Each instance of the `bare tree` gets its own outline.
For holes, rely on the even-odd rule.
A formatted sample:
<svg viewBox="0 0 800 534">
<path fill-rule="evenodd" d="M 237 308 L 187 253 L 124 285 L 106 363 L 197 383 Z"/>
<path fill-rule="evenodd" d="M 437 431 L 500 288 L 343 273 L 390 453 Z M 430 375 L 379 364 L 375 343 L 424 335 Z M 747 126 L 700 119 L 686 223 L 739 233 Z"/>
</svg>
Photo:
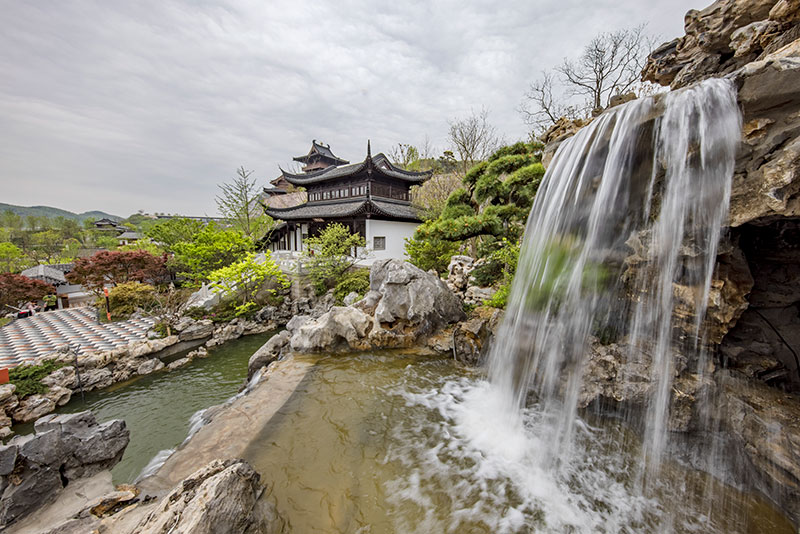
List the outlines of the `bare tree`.
<svg viewBox="0 0 800 534">
<path fill-rule="evenodd" d="M 274 221 L 263 213 L 263 209 L 259 201 L 259 192 L 255 178 L 251 179 L 253 171 L 247 170 L 243 166 L 237 169 L 237 174 L 232 183 L 220 184 L 221 194 L 216 196 L 216 201 L 220 214 L 227 219 L 236 228 L 249 237 L 259 240 L 270 229 Z"/>
<path fill-rule="evenodd" d="M 531 83 L 518 110 L 527 124 L 533 125 L 536 129 L 542 131 L 562 117 L 574 119 L 580 116 L 580 110 L 574 106 L 565 104 L 561 97 L 554 94 L 555 87 L 558 83 L 553 72 L 543 71 L 541 78 L 535 82 Z"/>
<path fill-rule="evenodd" d="M 397 145 L 393 146 L 389 154 L 389 156 L 393 163 L 400 166 L 405 169 L 408 169 L 409 165 L 420 158 L 418 149 L 411 144 L 398 143 Z"/>
<path fill-rule="evenodd" d="M 563 63 L 554 70 L 558 73 L 544 71 L 539 80 L 531 84 L 525 95 L 519 110 L 525 121 L 542 130 L 557 121 L 560 117 L 577 118 L 608 106 L 613 96 L 633 91 L 638 94 L 647 92 L 647 85 L 639 80 L 647 57 L 656 41 L 645 33 L 645 24 L 634 27 L 597 35 L 588 43 L 579 57 L 575 60 L 564 58 Z M 580 105 L 569 105 L 569 97 L 577 97 L 585 99 Z"/>
<path fill-rule="evenodd" d="M 476 163 L 485 159 L 497 148 L 500 143 L 495 127 L 489 124 L 488 119 L 489 111 L 483 107 L 479 113 L 472 111 L 471 115 L 462 119 L 454 120 L 449 122 L 449 141 L 462 162 L 464 175 L 467 170 Z"/>
<path fill-rule="evenodd" d="M 426 134 L 418 150 L 420 159 L 425 160 L 434 158 L 436 150 L 434 148 L 428 135 Z"/>
<path fill-rule="evenodd" d="M 451 173 L 436 174 L 419 186 L 412 186 L 410 189 L 412 205 L 418 209 L 423 219 L 427 220 L 437 218 L 442 212 L 451 193 L 457 189 L 464 186 L 461 177 L 455 173 Z"/>
<path fill-rule="evenodd" d="M 576 61 L 565 60 L 556 70 L 561 73 L 570 93 L 586 97 L 591 110 L 600 109 L 608 105 L 612 96 L 628 92 L 640 83 L 641 70 L 652 47 L 650 41 L 644 33 L 644 24 L 630 29 L 624 29 L 609 33 L 604 33 L 593 38 Z"/>
</svg>

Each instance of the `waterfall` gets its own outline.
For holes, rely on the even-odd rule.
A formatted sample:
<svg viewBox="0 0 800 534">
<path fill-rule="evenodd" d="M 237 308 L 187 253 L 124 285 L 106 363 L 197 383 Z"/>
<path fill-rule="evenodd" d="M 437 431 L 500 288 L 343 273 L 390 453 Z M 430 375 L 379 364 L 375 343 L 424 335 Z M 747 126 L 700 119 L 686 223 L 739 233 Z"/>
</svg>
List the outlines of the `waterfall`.
<svg viewBox="0 0 800 534">
<path fill-rule="evenodd" d="M 643 405 L 644 452 L 648 465 L 658 465 L 668 432 L 670 397 L 676 373 L 691 364 L 695 373 L 705 372 L 703 324 L 722 228 L 726 221 L 736 148 L 740 138 L 741 120 L 732 83 L 714 78 L 680 91 L 640 99 L 607 111 L 560 146 L 544 178 L 528 219 L 522 250 L 506 313 L 489 358 L 489 380 L 502 396 L 506 413 L 519 413 L 526 404 L 535 403 L 549 421 L 547 444 L 541 452 L 542 462 L 557 466 L 570 453 L 579 408 L 591 398 L 585 374 L 593 353 L 614 352 L 622 361 L 614 378 L 621 390 Z"/>
</svg>

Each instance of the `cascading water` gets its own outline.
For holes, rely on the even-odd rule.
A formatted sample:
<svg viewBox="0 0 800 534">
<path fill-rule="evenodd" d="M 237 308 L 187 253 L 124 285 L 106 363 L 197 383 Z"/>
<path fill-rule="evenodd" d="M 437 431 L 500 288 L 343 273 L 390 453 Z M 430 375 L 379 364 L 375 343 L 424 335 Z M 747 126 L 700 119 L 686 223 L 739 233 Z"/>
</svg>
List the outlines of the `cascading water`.
<svg viewBox="0 0 800 534">
<path fill-rule="evenodd" d="M 546 424 L 537 429 L 545 437 L 536 455 L 541 466 L 558 466 L 572 461 L 578 409 L 593 397 L 584 375 L 596 347 L 611 346 L 622 358 L 615 381 L 632 396 L 644 409 L 643 465 L 653 467 L 659 464 L 668 434 L 670 399 L 674 376 L 686 366 L 687 359 L 679 354 L 699 354 L 699 358 L 690 358 L 696 375 L 705 372 L 703 325 L 721 231 L 727 215 L 735 152 L 740 137 L 741 121 L 734 88 L 726 80 L 709 80 L 693 87 L 656 98 L 641 99 L 608 111 L 561 145 L 547 172 L 532 209 L 507 311 L 489 360 L 489 379 L 510 425 L 521 425 L 522 410 L 533 401 Z"/>
</svg>

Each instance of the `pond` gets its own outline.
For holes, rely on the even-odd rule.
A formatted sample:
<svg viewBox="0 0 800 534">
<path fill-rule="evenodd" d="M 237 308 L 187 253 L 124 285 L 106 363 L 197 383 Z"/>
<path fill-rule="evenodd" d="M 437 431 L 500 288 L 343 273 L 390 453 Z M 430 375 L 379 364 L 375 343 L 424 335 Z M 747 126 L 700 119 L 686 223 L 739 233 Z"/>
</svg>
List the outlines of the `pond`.
<svg viewBox="0 0 800 534">
<path fill-rule="evenodd" d="M 193 414 L 210 406 L 222 403 L 237 393 L 246 379 L 248 358 L 273 335 L 269 334 L 246 336 L 226 343 L 209 351 L 209 358 L 196 359 L 187 365 L 171 372 L 160 371 L 112 386 L 104 390 L 86 393 L 84 402 L 78 392 L 68 404 L 58 409 L 56 413 L 70 413 L 91 410 L 99 422 L 115 419 L 124 419 L 130 432 L 130 442 L 121 461 L 112 470 L 114 483 L 129 483 L 134 481 L 144 468 L 159 452 L 174 449 L 188 436 Z M 32 424 L 15 426 L 16 433 L 32 432 Z"/>
<path fill-rule="evenodd" d="M 290 399 L 262 431 L 245 455 L 271 487 L 263 498 L 273 501 L 286 524 L 285 532 L 365 533 L 632 532 L 794 533 L 791 523 L 762 499 L 712 481 L 706 475 L 674 465 L 666 465 L 655 484 L 644 488 L 632 472 L 640 451 L 638 438 L 615 420 L 584 421 L 570 465 L 557 468 L 540 463 L 537 430 L 541 417 L 534 407 L 526 411 L 523 421 L 506 420 L 488 383 L 476 371 L 458 367 L 452 360 L 393 353 L 359 354 L 321 357 Z M 627 450 L 619 451 L 615 446 L 623 432 Z"/>
</svg>

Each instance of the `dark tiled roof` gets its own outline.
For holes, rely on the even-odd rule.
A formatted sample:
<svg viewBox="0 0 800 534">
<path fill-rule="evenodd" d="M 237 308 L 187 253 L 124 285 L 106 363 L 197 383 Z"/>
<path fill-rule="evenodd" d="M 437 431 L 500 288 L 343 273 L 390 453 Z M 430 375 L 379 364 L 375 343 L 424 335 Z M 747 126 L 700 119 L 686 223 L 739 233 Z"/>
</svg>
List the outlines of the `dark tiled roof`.
<svg viewBox="0 0 800 534">
<path fill-rule="evenodd" d="M 281 220 L 305 220 L 317 218 L 328 219 L 339 218 L 368 213 L 382 216 L 412 220 L 419 220 L 416 210 L 407 203 L 399 203 L 386 200 L 366 199 L 358 199 L 347 201 L 317 202 L 284 209 L 272 209 L 268 208 L 264 211 L 273 218 Z"/>
<path fill-rule="evenodd" d="M 393 217 L 414 220 L 419 220 L 419 216 L 417 210 L 408 204 L 395 203 L 395 202 L 372 199 L 371 202 L 380 214 L 387 215 Z"/>
<path fill-rule="evenodd" d="M 281 169 L 286 180 L 295 185 L 306 185 L 318 183 L 338 178 L 343 178 L 354 175 L 362 171 L 368 165 L 369 157 L 360 163 L 337 166 L 330 166 L 324 169 L 303 174 L 292 174 Z M 392 165 L 384 154 L 380 153 L 371 159 L 374 168 L 381 174 L 412 183 L 421 183 L 431 176 L 431 171 L 419 172 L 407 171 Z"/>
<path fill-rule="evenodd" d="M 366 200 L 362 198 L 357 200 L 314 203 L 310 204 L 303 204 L 299 206 L 282 209 L 268 208 L 265 210 L 266 214 L 276 219 L 285 220 L 310 219 L 317 218 L 333 218 L 344 217 L 356 214 L 365 206 Z"/>
<path fill-rule="evenodd" d="M 294 161 L 303 162 L 307 162 L 309 159 L 315 152 L 323 157 L 331 159 L 337 162 L 338 165 L 348 164 L 349 162 L 333 154 L 329 146 L 318 143 L 314 139 L 312 142 L 312 147 L 307 155 L 295 157 L 293 159 Z"/>
</svg>

